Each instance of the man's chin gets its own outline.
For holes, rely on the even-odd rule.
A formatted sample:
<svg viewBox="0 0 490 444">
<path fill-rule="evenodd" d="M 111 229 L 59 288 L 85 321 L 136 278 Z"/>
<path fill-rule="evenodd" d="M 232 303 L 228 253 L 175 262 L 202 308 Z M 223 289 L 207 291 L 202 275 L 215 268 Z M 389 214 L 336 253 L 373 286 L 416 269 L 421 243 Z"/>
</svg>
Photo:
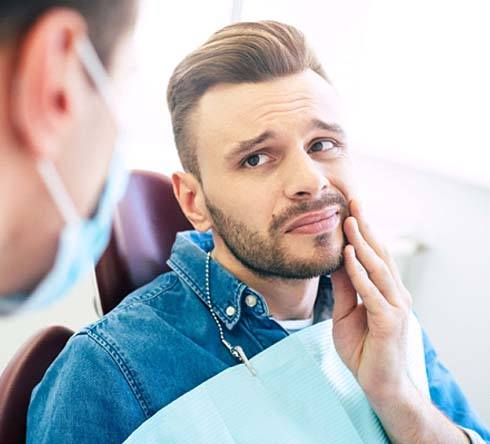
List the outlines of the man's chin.
<svg viewBox="0 0 490 444">
<path fill-rule="evenodd" d="M 328 275 L 338 270 L 342 265 L 341 260 L 329 263 L 297 263 L 291 266 L 288 271 L 283 273 L 279 273 L 278 276 L 290 279 L 300 280 L 317 278 L 321 276 Z"/>
<path fill-rule="evenodd" d="M 343 264 L 343 243 L 335 246 L 325 244 L 323 245 L 317 245 L 302 255 L 298 248 L 296 251 L 290 251 L 290 263 L 294 263 L 299 275 L 307 275 L 310 277 L 316 277 L 334 272 L 341 268 Z"/>
<path fill-rule="evenodd" d="M 340 254 L 330 254 L 326 255 L 304 258 L 296 256 L 289 261 L 289 267 L 291 274 L 296 275 L 296 278 L 301 279 L 306 279 L 313 278 L 333 273 L 342 267 L 343 263 L 343 256 Z"/>
</svg>

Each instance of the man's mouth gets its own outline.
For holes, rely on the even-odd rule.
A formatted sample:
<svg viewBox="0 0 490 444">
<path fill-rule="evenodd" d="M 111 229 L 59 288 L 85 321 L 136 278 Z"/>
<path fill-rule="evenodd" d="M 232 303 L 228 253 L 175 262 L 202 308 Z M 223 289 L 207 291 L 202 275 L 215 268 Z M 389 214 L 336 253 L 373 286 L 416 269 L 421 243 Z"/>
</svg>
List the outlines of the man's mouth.
<svg viewBox="0 0 490 444">
<path fill-rule="evenodd" d="M 298 218 L 291 223 L 286 229 L 286 233 L 297 234 L 318 234 L 333 231 L 340 224 L 340 210 L 337 206 L 318 211 L 309 213 Z"/>
</svg>

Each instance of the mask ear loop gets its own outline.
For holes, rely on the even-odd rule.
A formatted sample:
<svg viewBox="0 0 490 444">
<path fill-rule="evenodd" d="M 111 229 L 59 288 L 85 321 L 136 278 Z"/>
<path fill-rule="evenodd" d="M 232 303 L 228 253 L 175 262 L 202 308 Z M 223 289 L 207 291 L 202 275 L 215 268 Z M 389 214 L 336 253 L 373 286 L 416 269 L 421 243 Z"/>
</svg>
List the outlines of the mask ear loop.
<svg viewBox="0 0 490 444">
<path fill-rule="evenodd" d="M 98 92 L 117 121 L 115 110 L 115 102 L 111 86 L 111 81 L 104 68 L 95 50 L 88 37 L 84 36 L 75 43 L 75 50 L 84 68 L 94 84 Z M 61 214 L 67 224 L 77 223 L 80 219 L 77 210 L 52 162 L 46 159 L 39 159 L 37 163 L 37 168 L 42 178 Z M 120 123 L 116 121 L 117 126 Z"/>
<path fill-rule="evenodd" d="M 84 68 L 95 85 L 97 90 L 109 109 L 117 120 L 117 115 L 114 94 L 113 94 L 111 81 L 94 48 L 88 37 L 84 36 L 76 42 L 75 49 L 80 60 Z"/>
<path fill-rule="evenodd" d="M 117 105 L 112 81 L 101 61 L 93 45 L 87 36 L 84 36 L 75 43 L 75 49 L 83 67 L 94 84 L 97 91 L 113 117 L 116 127 L 117 132 L 121 135 L 121 130 L 124 126 Z M 123 163 L 126 164 L 126 156 L 123 152 Z"/>
<path fill-rule="evenodd" d="M 79 222 L 80 218 L 75 206 L 66 189 L 61 179 L 52 162 L 46 159 L 40 159 L 37 164 L 37 168 L 43 180 L 45 185 L 50 193 L 66 224 L 73 224 Z"/>
</svg>

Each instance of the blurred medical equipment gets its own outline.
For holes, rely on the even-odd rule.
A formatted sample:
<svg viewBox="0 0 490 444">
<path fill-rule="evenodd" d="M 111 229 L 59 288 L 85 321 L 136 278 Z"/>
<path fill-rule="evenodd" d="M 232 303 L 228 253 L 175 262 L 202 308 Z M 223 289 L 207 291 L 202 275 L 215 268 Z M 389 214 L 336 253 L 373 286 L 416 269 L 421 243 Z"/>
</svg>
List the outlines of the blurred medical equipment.
<svg viewBox="0 0 490 444">
<path fill-rule="evenodd" d="M 402 235 L 396 238 L 387 245 L 393 256 L 402 279 L 407 288 L 412 289 L 415 284 L 414 279 L 417 273 L 413 274 L 416 267 L 416 259 L 422 254 L 426 252 L 429 248 L 425 243 L 412 236 Z"/>
</svg>

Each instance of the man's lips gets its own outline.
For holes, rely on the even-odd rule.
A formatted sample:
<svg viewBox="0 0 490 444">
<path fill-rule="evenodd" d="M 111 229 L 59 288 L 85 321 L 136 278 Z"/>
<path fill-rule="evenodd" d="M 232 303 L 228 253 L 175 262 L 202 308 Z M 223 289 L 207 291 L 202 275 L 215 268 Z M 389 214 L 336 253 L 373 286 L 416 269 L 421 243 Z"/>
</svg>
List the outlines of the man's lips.
<svg viewBox="0 0 490 444">
<path fill-rule="evenodd" d="M 286 229 L 286 233 L 295 232 L 313 233 L 321 231 L 328 231 L 328 230 L 336 227 L 340 219 L 339 216 L 339 208 L 337 207 L 325 209 L 321 211 L 309 213 L 293 221 Z"/>
</svg>

